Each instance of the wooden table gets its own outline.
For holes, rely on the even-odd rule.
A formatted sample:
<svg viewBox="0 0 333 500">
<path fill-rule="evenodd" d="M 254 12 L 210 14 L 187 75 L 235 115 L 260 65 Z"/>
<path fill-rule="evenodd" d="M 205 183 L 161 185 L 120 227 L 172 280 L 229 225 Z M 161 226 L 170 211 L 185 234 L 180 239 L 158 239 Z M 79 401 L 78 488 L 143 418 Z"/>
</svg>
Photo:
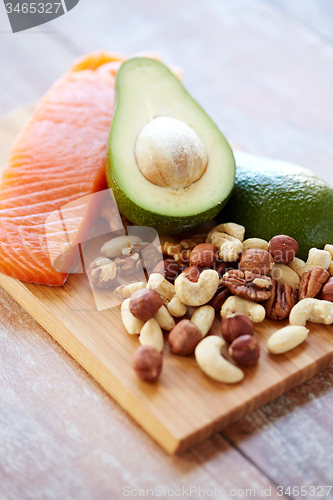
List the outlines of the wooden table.
<svg viewBox="0 0 333 500">
<path fill-rule="evenodd" d="M 131 488 L 133 496 L 141 489 L 152 498 L 152 489 L 157 488 L 154 498 L 161 492 L 167 499 L 171 494 L 203 498 L 203 489 L 212 498 L 242 498 L 241 490 L 254 489 L 256 497 L 262 497 L 262 487 L 271 498 L 280 498 L 277 487 L 304 486 L 302 498 L 321 498 L 308 487 L 333 485 L 333 370 L 329 369 L 306 383 L 181 456 L 168 457 L 46 332 L 1 289 L 1 306 L 0 322 L 0 500 L 51 499 L 99 500 L 123 498 Z M 149 49 L 161 53 L 167 62 L 183 66 L 186 86 L 209 113 L 231 141 L 246 151 L 296 162 L 313 169 L 333 183 L 333 6 L 330 0 L 175 0 L 129 0 L 101 2 L 82 0 L 78 6 L 62 18 L 26 33 L 11 35 L 3 6 L 0 4 L 0 112 L 5 112 L 39 98 L 56 77 L 65 71 L 74 56 L 103 47 L 128 54 Z M 284 498 L 298 498 L 296 489 L 292 495 L 284 494 Z"/>
</svg>

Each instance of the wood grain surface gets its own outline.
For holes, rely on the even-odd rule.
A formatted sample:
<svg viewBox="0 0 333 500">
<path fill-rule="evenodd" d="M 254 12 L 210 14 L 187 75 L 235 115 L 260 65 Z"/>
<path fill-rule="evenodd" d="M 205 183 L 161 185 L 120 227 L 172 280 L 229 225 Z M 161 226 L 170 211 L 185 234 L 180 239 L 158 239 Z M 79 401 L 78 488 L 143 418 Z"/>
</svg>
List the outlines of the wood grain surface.
<svg viewBox="0 0 333 500">
<path fill-rule="evenodd" d="M 275 486 L 332 484 L 333 451 L 332 406 L 332 369 L 328 370 L 232 426 L 221 435 L 205 442 L 179 457 L 169 457 L 155 445 L 119 407 L 14 300 L 2 290 L 0 324 L 0 499 L 86 499 L 123 498 L 123 486 L 128 484 L 134 488 L 153 488 L 157 485 L 174 488 L 192 484 L 204 488 L 254 488 L 258 497 L 262 487 L 272 486 L 272 498 L 278 498 Z M 153 0 L 96 2 L 81 0 L 79 5 L 62 19 L 29 32 L 11 35 L 2 3 L 0 9 L 1 46 L 0 111 L 5 112 L 39 98 L 57 77 L 66 71 L 74 56 L 103 47 L 128 53 L 148 49 L 160 52 L 168 62 L 183 66 L 186 86 L 216 121 L 231 141 L 250 152 L 296 162 L 315 170 L 333 183 L 332 164 L 333 109 L 332 80 L 332 16 L 330 0 L 254 1 L 250 0 L 178 1 Z"/>
</svg>

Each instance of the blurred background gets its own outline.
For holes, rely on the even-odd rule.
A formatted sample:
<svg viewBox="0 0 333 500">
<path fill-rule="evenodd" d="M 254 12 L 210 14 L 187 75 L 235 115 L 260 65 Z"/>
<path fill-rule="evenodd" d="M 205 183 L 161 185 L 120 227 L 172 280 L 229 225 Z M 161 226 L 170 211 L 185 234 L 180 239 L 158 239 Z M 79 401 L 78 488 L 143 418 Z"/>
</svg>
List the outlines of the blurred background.
<svg viewBox="0 0 333 500">
<path fill-rule="evenodd" d="M 151 50 L 160 54 L 167 63 L 181 66 L 184 71 L 184 81 L 187 88 L 217 123 L 233 145 L 246 151 L 299 163 L 327 177 L 333 158 L 333 3 L 329 0 L 155 0 L 80 0 L 79 4 L 65 15 L 51 22 L 24 32 L 12 34 L 3 2 L 0 5 L 0 112 L 4 113 L 40 98 L 56 78 L 67 70 L 73 58 L 85 52 L 101 49 L 106 49 L 131 55 L 139 51 Z"/>
</svg>

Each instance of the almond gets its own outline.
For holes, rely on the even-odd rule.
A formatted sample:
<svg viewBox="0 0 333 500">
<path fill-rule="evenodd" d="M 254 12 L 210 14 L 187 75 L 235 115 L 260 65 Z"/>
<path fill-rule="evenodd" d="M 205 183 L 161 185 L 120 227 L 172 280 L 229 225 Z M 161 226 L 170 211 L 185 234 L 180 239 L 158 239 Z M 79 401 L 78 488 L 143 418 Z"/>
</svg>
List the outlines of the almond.
<svg viewBox="0 0 333 500">
<path fill-rule="evenodd" d="M 270 252 L 273 257 L 275 262 L 283 264 L 287 264 L 293 260 L 297 252 L 298 252 L 299 246 L 296 240 L 286 235 L 277 235 L 272 238 L 269 243 L 268 251 Z"/>
<path fill-rule="evenodd" d="M 196 266 L 191 266 L 187 268 L 186 268 L 182 274 L 185 277 L 190 281 L 195 283 L 198 282 L 200 274 L 201 274 L 202 270 L 200 267 Z"/>
</svg>

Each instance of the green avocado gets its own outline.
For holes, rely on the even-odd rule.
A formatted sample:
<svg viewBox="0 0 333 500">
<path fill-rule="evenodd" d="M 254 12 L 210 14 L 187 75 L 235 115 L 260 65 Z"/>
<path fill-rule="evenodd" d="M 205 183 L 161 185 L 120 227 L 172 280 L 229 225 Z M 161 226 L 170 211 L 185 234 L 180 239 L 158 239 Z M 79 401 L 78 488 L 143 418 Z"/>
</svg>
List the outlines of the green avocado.
<svg viewBox="0 0 333 500">
<path fill-rule="evenodd" d="M 268 241 L 275 235 L 284 234 L 296 239 L 299 245 L 298 257 L 306 261 L 309 248 L 323 249 L 326 244 L 333 244 L 333 189 L 322 179 L 310 171 L 293 164 L 258 157 L 244 153 L 235 153 L 237 167 L 235 187 L 229 201 L 218 217 L 218 223 L 225 222 L 236 222 L 246 227 L 246 238 L 257 237 L 262 238 Z"/>
<path fill-rule="evenodd" d="M 108 186 L 112 188 L 119 210 L 134 224 L 154 227 L 161 233 L 175 234 L 189 230 L 204 223 L 218 214 L 228 200 L 234 184 L 235 174 L 235 163 L 232 151 L 227 141 L 216 125 L 188 93 L 175 75 L 162 63 L 154 59 L 138 57 L 130 59 L 123 63 L 116 77 L 116 106 L 109 138 L 106 167 Z"/>
</svg>

